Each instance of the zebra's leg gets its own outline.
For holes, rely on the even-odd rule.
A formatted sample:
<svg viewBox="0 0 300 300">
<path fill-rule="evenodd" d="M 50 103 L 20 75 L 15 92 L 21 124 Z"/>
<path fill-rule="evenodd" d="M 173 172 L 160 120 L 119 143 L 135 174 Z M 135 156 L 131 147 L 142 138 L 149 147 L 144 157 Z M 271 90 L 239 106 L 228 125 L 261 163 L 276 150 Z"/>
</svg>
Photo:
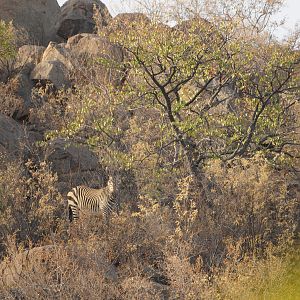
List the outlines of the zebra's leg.
<svg viewBox="0 0 300 300">
<path fill-rule="evenodd" d="M 109 228 L 110 230 L 110 215 L 111 211 L 109 209 L 105 209 L 107 210 L 103 211 L 103 217 L 104 231 L 105 239 L 108 240 L 110 239 Z"/>
<path fill-rule="evenodd" d="M 70 224 L 69 223 L 68 234 L 68 239 L 72 239 L 78 235 L 77 231 L 78 229 L 78 227 L 76 226 L 72 226 L 71 223 L 74 225 L 78 224 L 77 223 L 78 217 L 78 209 L 77 207 L 72 205 L 68 205 L 68 217 Z"/>
<path fill-rule="evenodd" d="M 73 214 L 73 212 L 70 206 L 68 206 L 68 218 L 71 223 L 74 219 Z"/>
<path fill-rule="evenodd" d="M 68 211 L 69 215 L 69 221 L 72 222 L 74 221 L 75 224 L 76 222 L 77 221 L 79 217 L 78 214 L 78 210 L 77 206 L 75 206 L 69 205 Z"/>
<path fill-rule="evenodd" d="M 103 215 L 104 223 L 108 228 L 109 226 L 109 219 L 110 215 L 109 217 L 110 213 L 109 212 L 105 212 Z"/>
<path fill-rule="evenodd" d="M 118 200 L 115 204 L 115 210 L 118 216 L 120 215 L 120 201 Z"/>
</svg>

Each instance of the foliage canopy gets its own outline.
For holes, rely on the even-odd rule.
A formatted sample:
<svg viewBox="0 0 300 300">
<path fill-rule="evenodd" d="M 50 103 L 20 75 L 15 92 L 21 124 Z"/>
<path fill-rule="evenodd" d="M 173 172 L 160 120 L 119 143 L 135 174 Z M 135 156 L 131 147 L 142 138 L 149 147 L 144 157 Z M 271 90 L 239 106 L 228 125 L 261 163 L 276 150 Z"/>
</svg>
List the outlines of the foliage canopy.
<svg viewBox="0 0 300 300">
<path fill-rule="evenodd" d="M 1 20 L 0 20 L 0 58 L 1 62 L 2 62 L 6 60 L 13 59 L 16 55 L 17 50 L 15 42 L 16 41 L 15 30 L 12 24 L 12 22 L 6 23 L 5 21 Z"/>
<path fill-rule="evenodd" d="M 150 103 L 160 111 L 163 118 L 170 130 L 169 134 L 183 149 L 192 172 L 196 174 L 207 159 L 216 158 L 228 160 L 238 156 L 252 155 L 258 151 L 267 150 L 281 155 L 294 156 L 285 149 L 294 142 L 288 133 L 292 132 L 293 117 L 290 109 L 294 104 L 299 87 L 296 69 L 299 63 L 299 53 L 295 52 L 291 45 L 282 45 L 266 36 L 241 33 L 235 22 L 221 20 L 214 24 L 201 18 L 196 18 L 182 23 L 173 28 L 157 23 L 142 22 L 126 28 L 126 35 L 121 31 L 112 33 L 110 37 L 113 42 L 122 46 L 128 53 L 126 64 L 133 74 L 124 89 L 128 92 L 137 94 L 141 104 Z M 277 154 L 272 158 L 278 158 Z"/>
</svg>

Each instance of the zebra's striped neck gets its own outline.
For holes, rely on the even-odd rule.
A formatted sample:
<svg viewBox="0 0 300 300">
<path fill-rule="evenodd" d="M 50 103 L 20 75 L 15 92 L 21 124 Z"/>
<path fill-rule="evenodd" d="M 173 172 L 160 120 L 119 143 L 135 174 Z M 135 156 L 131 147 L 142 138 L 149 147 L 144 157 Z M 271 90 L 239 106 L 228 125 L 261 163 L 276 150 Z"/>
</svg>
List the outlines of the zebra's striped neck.
<svg viewBox="0 0 300 300">
<path fill-rule="evenodd" d="M 112 194 L 114 191 L 114 187 L 115 189 L 114 184 L 114 182 L 112 176 L 109 176 L 109 179 L 107 184 L 107 188 L 110 194 Z"/>
</svg>

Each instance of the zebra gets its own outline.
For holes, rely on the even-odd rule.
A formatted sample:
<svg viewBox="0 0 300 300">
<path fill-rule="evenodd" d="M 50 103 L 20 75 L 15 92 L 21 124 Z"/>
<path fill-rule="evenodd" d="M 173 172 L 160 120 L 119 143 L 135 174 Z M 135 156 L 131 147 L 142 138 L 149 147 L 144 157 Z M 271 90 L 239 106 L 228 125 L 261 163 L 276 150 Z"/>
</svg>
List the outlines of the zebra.
<svg viewBox="0 0 300 300">
<path fill-rule="evenodd" d="M 80 211 L 84 212 L 88 212 L 92 214 L 97 214 L 102 213 L 106 223 L 108 222 L 108 218 L 110 214 L 113 210 L 117 204 L 116 201 L 116 185 L 114 180 L 112 176 L 110 176 L 106 187 L 100 189 L 96 189 L 85 186 L 79 186 L 75 187 L 67 194 L 68 202 L 68 208 L 69 220 L 70 222 L 78 220 Z"/>
</svg>

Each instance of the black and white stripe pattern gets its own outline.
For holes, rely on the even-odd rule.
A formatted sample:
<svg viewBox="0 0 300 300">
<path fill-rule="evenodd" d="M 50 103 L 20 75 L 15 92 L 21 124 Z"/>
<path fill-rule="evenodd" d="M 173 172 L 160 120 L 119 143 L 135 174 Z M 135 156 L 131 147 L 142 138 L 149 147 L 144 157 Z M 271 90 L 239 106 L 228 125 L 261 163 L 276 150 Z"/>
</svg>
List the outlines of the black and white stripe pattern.
<svg viewBox="0 0 300 300">
<path fill-rule="evenodd" d="M 86 186 L 78 186 L 74 188 L 67 194 L 68 199 L 68 203 L 69 221 L 76 221 L 79 217 L 80 211 L 89 213 L 93 214 L 97 214 L 102 213 L 104 218 L 107 223 L 108 217 L 114 208 L 115 204 L 115 185 L 112 177 L 110 176 L 108 181 L 107 186 L 101 189 L 96 189 L 90 188 Z"/>
</svg>

